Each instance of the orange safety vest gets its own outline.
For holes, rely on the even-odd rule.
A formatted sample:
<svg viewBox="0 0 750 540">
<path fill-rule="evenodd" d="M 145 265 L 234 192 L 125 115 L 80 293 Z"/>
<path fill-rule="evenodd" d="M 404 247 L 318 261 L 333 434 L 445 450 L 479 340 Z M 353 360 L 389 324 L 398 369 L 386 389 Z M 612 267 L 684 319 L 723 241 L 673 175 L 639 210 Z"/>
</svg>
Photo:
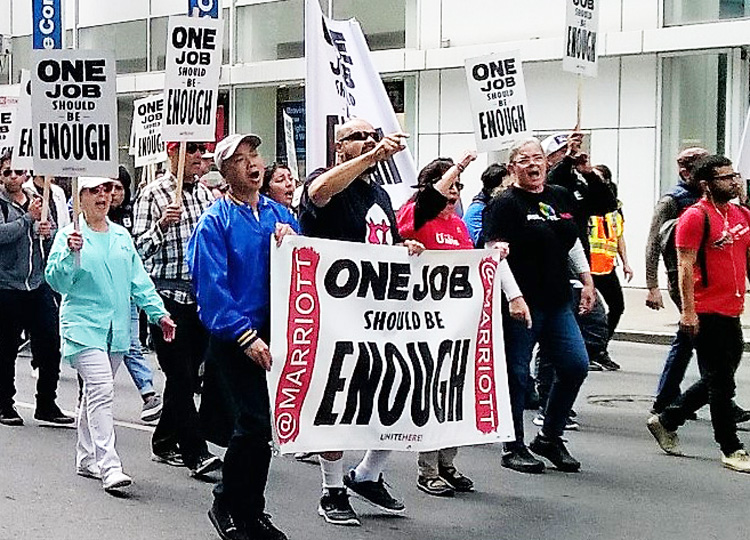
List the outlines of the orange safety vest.
<svg viewBox="0 0 750 540">
<path fill-rule="evenodd" d="M 618 238 L 623 234 L 624 224 L 623 217 L 618 209 L 603 216 L 591 216 L 589 222 L 589 238 L 591 257 L 591 273 L 595 275 L 610 274 L 614 269 L 618 251 Z"/>
</svg>

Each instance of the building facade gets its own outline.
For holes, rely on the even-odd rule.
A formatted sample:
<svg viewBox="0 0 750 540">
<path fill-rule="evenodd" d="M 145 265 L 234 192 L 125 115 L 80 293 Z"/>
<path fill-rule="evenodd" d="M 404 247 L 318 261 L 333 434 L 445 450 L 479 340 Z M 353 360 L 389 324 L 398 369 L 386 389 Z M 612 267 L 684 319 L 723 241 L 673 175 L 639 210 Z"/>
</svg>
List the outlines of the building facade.
<svg viewBox="0 0 750 540">
<path fill-rule="evenodd" d="M 643 252 L 652 209 L 659 196 L 676 183 L 675 156 L 682 147 L 696 145 L 735 156 L 748 107 L 749 86 L 750 0 L 600 0 L 599 77 L 584 80 L 582 127 L 589 135 L 587 144 L 594 163 L 605 163 L 613 170 L 626 216 L 626 237 L 638 287 L 644 284 Z M 502 50 L 521 49 L 529 103 L 528 124 L 540 136 L 572 128 L 576 119 L 577 77 L 561 70 L 565 2 L 557 0 L 320 0 L 322 9 L 337 19 L 355 17 L 360 22 L 392 101 L 406 131 L 412 134 L 409 143 L 419 166 L 438 156 L 454 156 L 475 146 L 464 69 L 464 60 Z M 307 134 L 304 129 L 304 0 L 215 0 L 221 2 L 225 33 L 220 103 L 228 132 L 256 132 L 264 138 L 267 160 L 285 159 L 282 110 L 295 118 L 300 171 L 304 171 L 304 141 Z M 163 89 L 167 16 L 186 12 L 188 0 L 63 0 L 66 44 L 72 47 L 114 49 L 117 61 L 121 157 L 126 164 L 132 100 Z M 32 17 L 30 0 L 0 0 L 0 33 L 11 38 L 11 51 L 0 64 L 0 94 L 16 94 L 21 69 L 29 67 Z M 464 203 L 468 203 L 479 188 L 479 176 L 485 164 L 504 159 L 503 153 L 484 154 L 465 174 Z"/>
</svg>

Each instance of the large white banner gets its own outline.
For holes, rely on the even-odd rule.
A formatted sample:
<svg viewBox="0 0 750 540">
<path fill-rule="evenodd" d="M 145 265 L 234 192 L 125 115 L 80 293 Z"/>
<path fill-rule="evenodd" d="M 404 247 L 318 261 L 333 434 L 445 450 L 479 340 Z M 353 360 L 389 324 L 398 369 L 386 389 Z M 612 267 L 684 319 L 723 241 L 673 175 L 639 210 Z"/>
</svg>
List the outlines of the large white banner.
<svg viewBox="0 0 750 540">
<path fill-rule="evenodd" d="M 599 0 L 566 0 L 565 49 L 563 53 L 563 70 L 591 77 L 597 77 L 597 42 L 599 11 Z"/>
<path fill-rule="evenodd" d="M 18 102 L 18 98 L 14 96 L 0 96 L 0 156 L 13 148 L 15 136 L 16 121 Z"/>
<path fill-rule="evenodd" d="M 466 60 L 466 73 L 472 112 L 477 150 L 481 152 L 500 150 L 509 146 L 516 140 L 530 136 L 531 132 L 527 123 L 527 113 L 528 109 L 525 84 L 519 50 L 514 50 Z"/>
<path fill-rule="evenodd" d="M 34 168 L 33 157 L 33 149 L 31 103 L 31 75 L 29 70 L 22 70 L 21 73 L 17 115 L 13 138 L 13 146 L 14 150 L 11 164 L 12 168 L 18 170 L 31 170 Z"/>
<path fill-rule="evenodd" d="M 164 94 L 158 94 L 133 101 L 134 111 L 131 130 L 134 149 L 134 167 L 141 167 L 164 162 L 167 158 L 166 147 L 162 137 L 162 126 L 164 115 Z"/>
<path fill-rule="evenodd" d="M 213 142 L 215 138 L 218 93 L 222 56 L 222 43 L 223 21 L 207 17 L 169 16 L 166 61 L 165 87 L 166 111 L 162 135 L 165 141 L 180 141 Z"/>
<path fill-rule="evenodd" d="M 379 74 L 372 64 L 368 47 L 359 24 L 356 20 L 336 21 L 323 16 L 318 0 L 306 0 L 306 26 L 305 45 L 306 67 L 306 128 L 307 132 L 306 165 L 308 174 L 319 168 L 333 165 L 335 160 L 334 139 L 336 126 L 354 117 L 366 120 L 381 134 L 388 134 L 402 131 Z M 412 193 L 409 187 L 416 184 L 416 169 L 412 155 L 408 148 L 385 162 L 379 163 L 374 174 L 376 181 L 382 185 L 390 195 L 394 208 L 398 208 Z"/>
<path fill-rule="evenodd" d="M 117 147 L 118 140 L 115 61 L 112 51 L 67 50 L 34 50 L 32 56 L 32 127 L 34 135 L 34 172 L 40 175 L 117 177 L 119 159 Z"/>
<path fill-rule="evenodd" d="M 509 401 L 500 310 L 500 284 L 495 282 L 497 262 L 490 250 L 429 251 L 410 257 L 404 247 L 380 246 L 292 236 L 271 253 L 272 368 L 268 382 L 276 440 L 283 452 L 366 449 L 421 450 L 512 440 L 513 427 Z"/>
</svg>

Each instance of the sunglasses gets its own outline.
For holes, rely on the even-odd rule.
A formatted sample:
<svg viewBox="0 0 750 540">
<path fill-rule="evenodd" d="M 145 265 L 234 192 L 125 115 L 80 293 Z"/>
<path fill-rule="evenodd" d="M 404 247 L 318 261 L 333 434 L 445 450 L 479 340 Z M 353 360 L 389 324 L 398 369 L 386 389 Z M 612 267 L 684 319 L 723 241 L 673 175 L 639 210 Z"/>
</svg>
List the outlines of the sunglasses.
<svg viewBox="0 0 750 540">
<path fill-rule="evenodd" d="M 200 144 L 192 142 L 188 142 L 186 146 L 186 152 L 189 154 L 193 154 L 197 152 L 195 151 L 200 151 L 202 154 L 207 152 L 207 148 L 205 144 Z"/>
<path fill-rule="evenodd" d="M 375 142 L 379 142 L 382 139 L 379 133 L 375 131 L 355 131 L 339 139 L 339 142 L 350 141 L 365 141 L 369 138 L 372 138 Z"/>
<path fill-rule="evenodd" d="M 2 175 L 7 178 L 11 176 L 11 174 L 15 174 L 17 176 L 21 176 L 26 174 L 26 170 L 20 170 L 6 169 L 2 171 Z"/>
<path fill-rule="evenodd" d="M 107 194 L 112 192 L 114 187 L 112 183 L 104 183 L 106 184 L 101 184 L 93 188 L 86 188 L 89 193 L 93 195 L 97 195 L 101 193 Z"/>
<path fill-rule="evenodd" d="M 729 180 L 735 182 L 739 181 L 742 177 L 740 173 L 733 173 L 729 174 L 714 176 L 713 179 L 714 181 L 727 180 Z"/>
<path fill-rule="evenodd" d="M 451 187 L 455 187 L 458 191 L 462 191 L 464 187 L 464 184 L 460 182 L 454 182 Z"/>
</svg>

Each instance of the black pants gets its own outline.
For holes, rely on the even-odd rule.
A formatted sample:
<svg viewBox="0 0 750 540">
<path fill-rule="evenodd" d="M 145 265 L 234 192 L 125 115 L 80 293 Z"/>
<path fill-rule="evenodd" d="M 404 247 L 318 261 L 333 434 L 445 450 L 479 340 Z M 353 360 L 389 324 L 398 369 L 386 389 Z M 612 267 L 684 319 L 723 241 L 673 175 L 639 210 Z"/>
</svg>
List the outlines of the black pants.
<svg viewBox="0 0 750 540">
<path fill-rule="evenodd" d="M 710 408 L 711 418 L 715 439 L 724 454 L 727 455 L 743 447 L 737 436 L 737 431 L 732 404 L 735 388 L 734 376 L 740 362 L 743 349 L 743 337 L 739 317 L 729 317 L 716 314 L 699 314 L 699 332 L 695 341 L 696 350 L 702 378 L 689 388 L 660 414 L 660 418 L 666 429 L 672 431 L 683 425 L 689 415 L 708 403 Z"/>
<path fill-rule="evenodd" d="M 621 285 L 615 270 L 608 274 L 598 275 L 592 275 L 596 289 L 600 292 L 609 308 L 607 315 L 607 321 L 610 340 L 614 333 L 624 312 L 625 307 L 624 302 L 624 298 Z"/>
<path fill-rule="evenodd" d="M 178 444 L 186 466 L 194 468 L 200 458 L 208 453 L 206 443 L 201 431 L 199 418 L 194 401 L 194 393 L 197 386 L 199 368 L 205 354 L 207 343 L 207 333 L 197 315 L 197 306 L 181 304 L 162 296 L 167 310 L 177 326 L 174 340 L 170 343 L 165 342 L 160 327 L 156 325 L 150 325 L 158 361 L 165 375 L 165 384 L 162 413 L 152 438 L 152 448 L 154 453 L 161 454 L 175 449 Z"/>
<path fill-rule="evenodd" d="M 209 342 L 208 358 L 215 363 L 218 383 L 224 396 L 228 398 L 233 418 L 233 429 L 225 456 L 222 479 L 214 488 L 214 495 L 218 503 L 226 507 L 232 514 L 250 519 L 263 513 L 265 505 L 264 496 L 271 456 L 271 431 L 270 408 L 265 371 L 247 356 L 236 343 L 224 341 L 212 336 Z"/>
<path fill-rule="evenodd" d="M 32 291 L 0 290 L 0 408 L 6 408 L 13 405 L 16 391 L 15 384 L 15 363 L 21 340 L 21 331 L 25 330 L 30 340 L 33 366 L 39 369 L 36 398 L 37 408 L 51 407 L 55 403 L 60 370 L 60 361 L 59 310 L 53 292 L 46 283 Z"/>
</svg>

